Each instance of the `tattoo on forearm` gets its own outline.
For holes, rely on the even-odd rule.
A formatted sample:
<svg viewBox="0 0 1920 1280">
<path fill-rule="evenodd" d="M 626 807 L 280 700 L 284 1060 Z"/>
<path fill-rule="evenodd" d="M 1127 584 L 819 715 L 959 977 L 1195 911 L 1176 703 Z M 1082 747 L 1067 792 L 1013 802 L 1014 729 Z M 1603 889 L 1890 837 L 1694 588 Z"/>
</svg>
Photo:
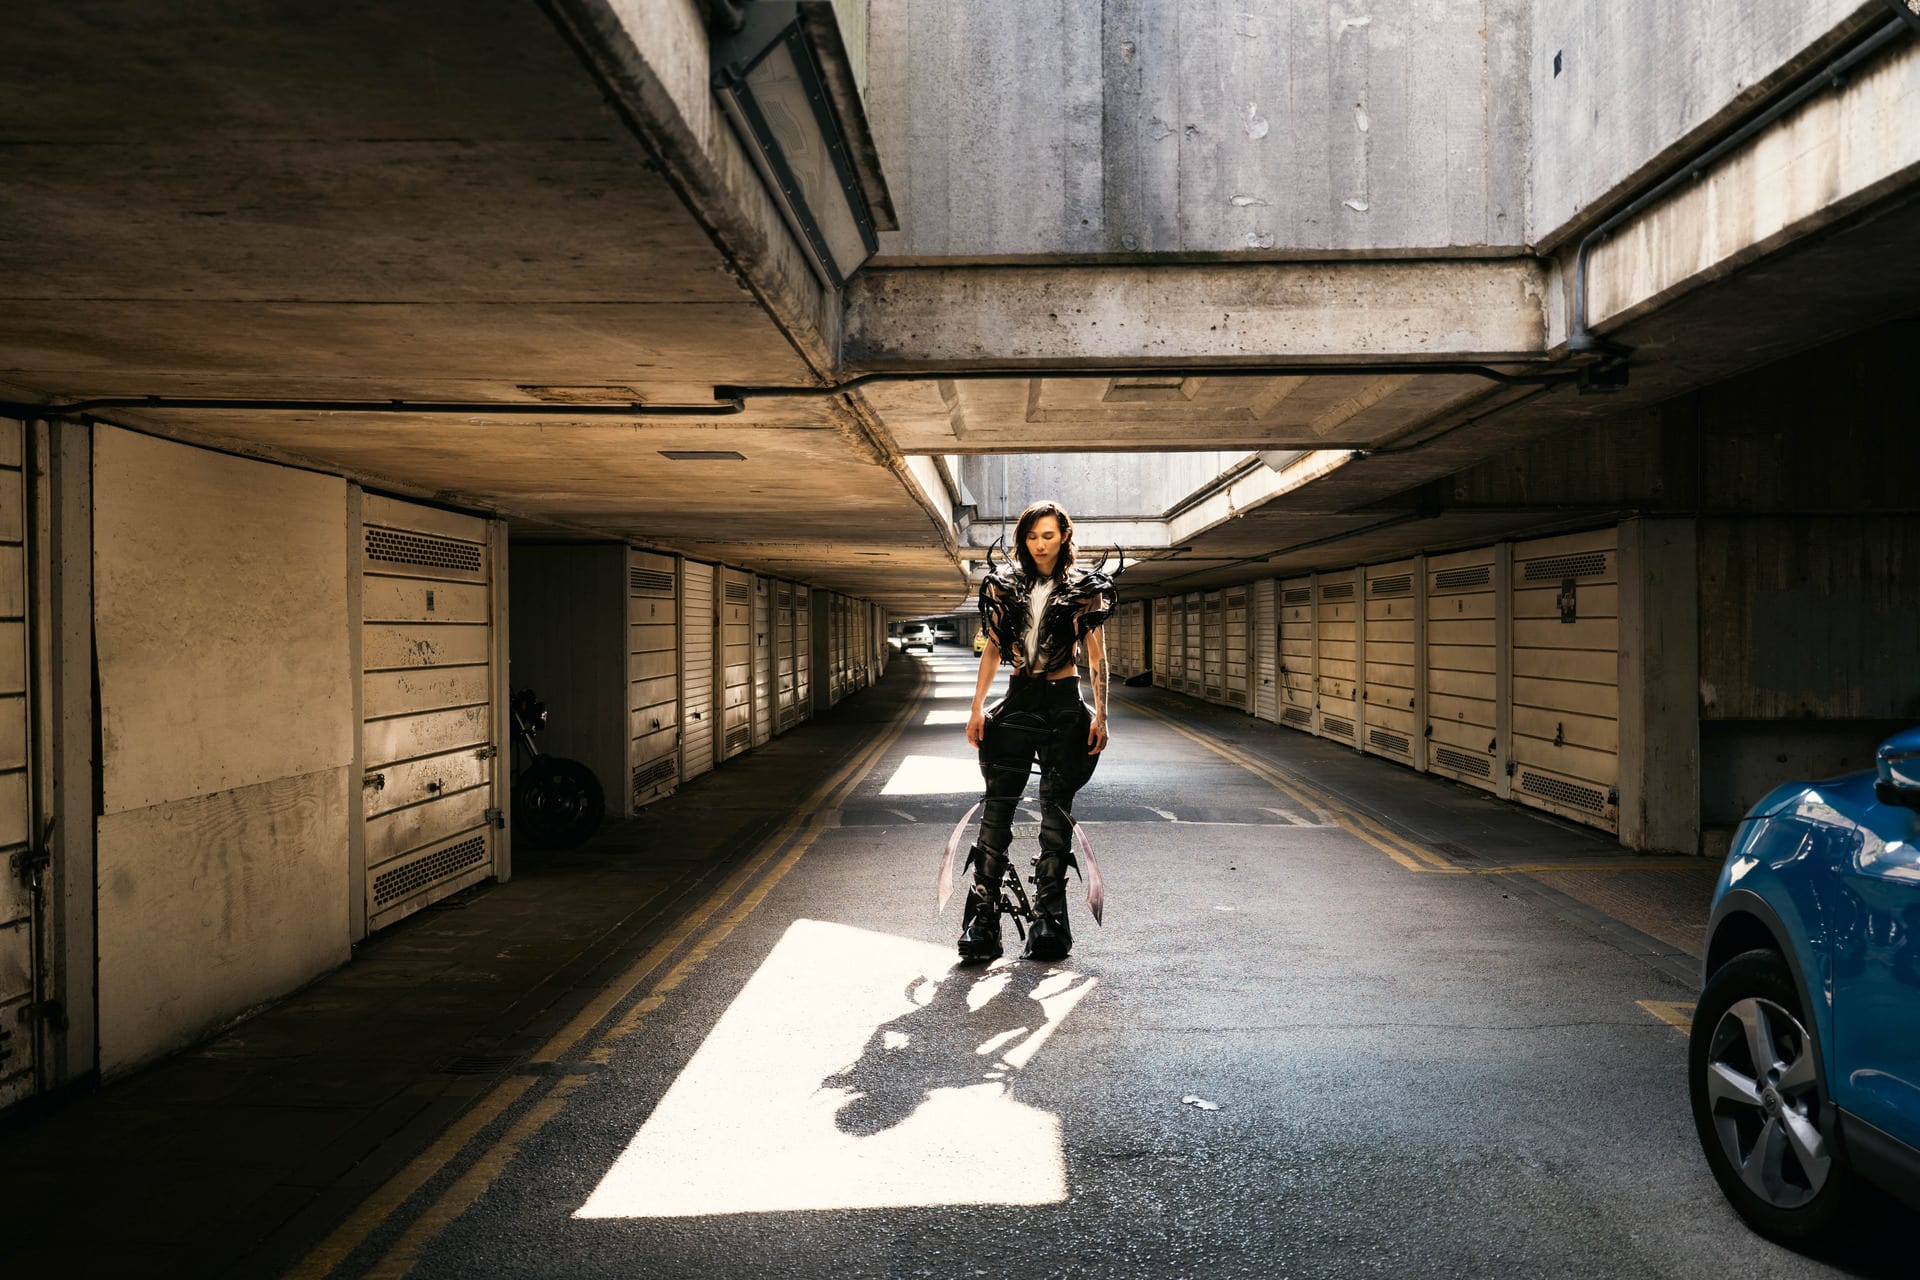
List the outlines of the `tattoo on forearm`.
<svg viewBox="0 0 1920 1280">
<path fill-rule="evenodd" d="M 1104 650 L 1093 659 L 1093 682 L 1097 714 L 1103 715 L 1107 713 L 1108 699 L 1108 683 L 1109 665 Z"/>
</svg>

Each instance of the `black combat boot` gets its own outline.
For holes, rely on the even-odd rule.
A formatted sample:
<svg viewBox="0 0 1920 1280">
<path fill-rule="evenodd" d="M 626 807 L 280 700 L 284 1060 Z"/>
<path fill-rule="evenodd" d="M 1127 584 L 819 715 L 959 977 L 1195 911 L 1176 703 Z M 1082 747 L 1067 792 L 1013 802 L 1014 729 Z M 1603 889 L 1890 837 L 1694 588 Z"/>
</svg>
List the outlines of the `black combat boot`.
<svg viewBox="0 0 1920 1280">
<path fill-rule="evenodd" d="M 1002 954 L 1000 911 L 1001 884 L 1007 865 L 1006 856 L 976 845 L 969 852 L 967 863 L 974 869 L 974 878 L 965 902 L 962 932 L 958 941 L 958 954 L 964 962 L 990 962 Z"/>
<path fill-rule="evenodd" d="M 1019 954 L 1022 960 L 1065 960 L 1069 951 L 1073 950 L 1073 930 L 1067 927 L 1067 868 L 1073 865 L 1073 855 L 1053 859 L 1043 854 L 1033 862 L 1033 923 L 1027 929 L 1027 949 Z"/>
</svg>

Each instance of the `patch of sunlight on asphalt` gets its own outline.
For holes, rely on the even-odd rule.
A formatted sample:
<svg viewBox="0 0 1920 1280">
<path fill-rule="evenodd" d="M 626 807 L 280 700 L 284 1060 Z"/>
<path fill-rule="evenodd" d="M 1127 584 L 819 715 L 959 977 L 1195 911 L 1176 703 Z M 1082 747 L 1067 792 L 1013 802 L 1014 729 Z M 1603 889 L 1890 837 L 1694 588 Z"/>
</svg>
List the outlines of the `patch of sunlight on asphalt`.
<svg viewBox="0 0 1920 1280">
<path fill-rule="evenodd" d="M 934 795 L 967 794 L 981 791 L 983 785 L 977 756 L 952 757 L 923 755 L 907 755 L 880 791 L 882 795 Z"/>
<path fill-rule="evenodd" d="M 1097 980 L 1065 970 L 1003 960 L 989 970 L 956 967 L 951 948 L 820 921 L 796 920 L 728 1009 L 576 1218 L 645 1218 L 869 1208 L 1053 1204 L 1068 1197 L 1060 1119 L 1011 1097 L 1012 1082 Z"/>
<path fill-rule="evenodd" d="M 936 710 L 929 712 L 922 724 L 930 726 L 939 725 L 964 725 L 969 717 L 969 712 L 962 710 Z"/>
</svg>

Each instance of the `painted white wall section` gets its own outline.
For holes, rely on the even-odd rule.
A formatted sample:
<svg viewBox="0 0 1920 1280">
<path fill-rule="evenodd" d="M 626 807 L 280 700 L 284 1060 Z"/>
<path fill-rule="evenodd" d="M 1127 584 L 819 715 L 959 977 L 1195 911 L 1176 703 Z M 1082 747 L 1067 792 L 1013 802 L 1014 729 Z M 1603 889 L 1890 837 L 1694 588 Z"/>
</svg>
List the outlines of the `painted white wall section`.
<svg viewBox="0 0 1920 1280">
<path fill-rule="evenodd" d="M 102 734 L 102 813 L 98 820 L 100 1055 L 102 1073 L 112 1075 L 184 1043 L 347 958 L 348 788 L 354 729 L 347 629 L 346 482 L 100 427 L 94 441 L 96 629 Z"/>
</svg>

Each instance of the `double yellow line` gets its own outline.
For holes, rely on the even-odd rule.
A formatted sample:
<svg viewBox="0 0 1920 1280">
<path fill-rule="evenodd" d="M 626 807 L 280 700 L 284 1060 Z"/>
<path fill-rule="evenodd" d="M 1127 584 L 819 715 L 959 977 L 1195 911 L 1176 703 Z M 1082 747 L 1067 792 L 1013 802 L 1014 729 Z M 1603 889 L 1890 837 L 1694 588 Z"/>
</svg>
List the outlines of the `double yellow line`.
<svg viewBox="0 0 1920 1280">
<path fill-rule="evenodd" d="M 1261 778 L 1316 816 L 1335 825 L 1384 854 L 1406 870 L 1426 874 L 1498 876 L 1570 872 L 1659 871 L 1696 871 L 1703 865 L 1698 858 L 1681 855 L 1666 857 L 1631 855 L 1607 861 L 1592 858 L 1469 868 L 1460 866 L 1439 853 L 1393 831 L 1368 816 L 1353 811 L 1330 794 L 1280 770 L 1252 754 L 1186 726 L 1170 714 L 1138 702 L 1128 702 L 1127 707 L 1161 723 L 1182 736 Z"/>
<path fill-rule="evenodd" d="M 529 1066 L 549 1071 L 588 1038 L 691 940 L 685 954 L 608 1030 L 586 1056 L 587 1062 L 608 1063 L 617 1044 L 629 1035 L 757 908 L 837 817 L 839 809 L 914 720 L 927 695 L 925 676 L 891 726 L 819 787 L 752 855 L 692 912 L 575 1015 L 530 1058 Z M 525 1096 L 541 1075 L 512 1075 L 501 1081 L 430 1146 L 365 1201 L 287 1275 L 289 1280 L 320 1280 L 341 1265 L 425 1185 L 450 1166 L 471 1143 Z M 483 1195 L 523 1145 L 559 1113 L 567 1098 L 586 1083 L 587 1076 L 563 1075 L 498 1138 L 485 1148 L 438 1198 L 415 1218 L 392 1248 L 366 1274 L 379 1280 L 398 1280 L 411 1272 L 427 1245 Z"/>
<path fill-rule="evenodd" d="M 1194 731 L 1167 713 L 1140 702 L 1129 702 L 1127 706 L 1165 725 L 1178 734 L 1261 778 L 1314 814 L 1337 825 L 1356 838 L 1383 853 L 1406 870 L 1428 874 L 1471 874 L 1441 855 L 1395 833 L 1377 821 L 1346 808 L 1332 796 L 1296 778 L 1283 773 L 1257 757 L 1210 736 Z"/>
</svg>

